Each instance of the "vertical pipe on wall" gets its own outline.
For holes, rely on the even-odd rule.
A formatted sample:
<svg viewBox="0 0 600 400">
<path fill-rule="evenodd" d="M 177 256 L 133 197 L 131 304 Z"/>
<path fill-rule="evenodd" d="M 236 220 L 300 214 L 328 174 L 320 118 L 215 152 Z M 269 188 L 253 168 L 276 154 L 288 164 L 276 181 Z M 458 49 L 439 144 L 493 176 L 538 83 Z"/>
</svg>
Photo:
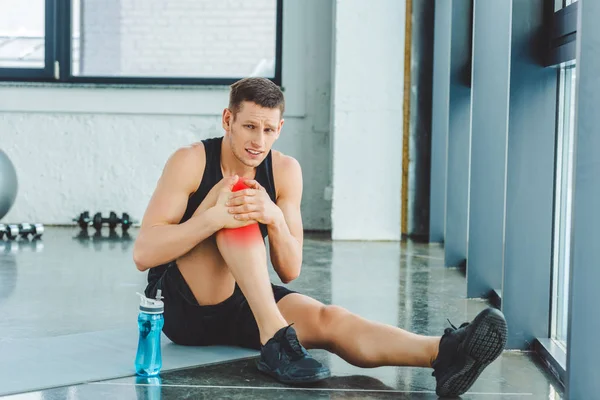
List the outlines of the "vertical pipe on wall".
<svg viewBox="0 0 600 400">
<path fill-rule="evenodd" d="M 407 234 L 408 228 L 408 201 L 409 159 L 409 150 L 410 144 L 409 135 L 410 123 L 411 85 L 411 62 L 412 48 L 411 44 L 412 36 L 412 0 L 406 0 L 406 6 L 404 56 L 404 82 L 403 105 L 403 133 L 402 166 L 402 185 L 401 205 L 402 209 L 401 214 L 401 232 L 403 236 Z"/>
</svg>

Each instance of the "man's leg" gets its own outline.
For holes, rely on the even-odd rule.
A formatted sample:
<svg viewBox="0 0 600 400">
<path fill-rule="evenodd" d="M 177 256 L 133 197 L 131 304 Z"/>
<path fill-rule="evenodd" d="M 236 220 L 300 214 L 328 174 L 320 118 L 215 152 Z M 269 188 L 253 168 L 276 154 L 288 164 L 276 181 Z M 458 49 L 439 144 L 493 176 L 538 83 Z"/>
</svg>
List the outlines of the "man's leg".
<svg viewBox="0 0 600 400">
<path fill-rule="evenodd" d="M 337 306 L 331 305 L 326 306 L 316 300 L 304 295 L 294 293 L 288 295 L 279 301 L 278 305 L 283 315 L 287 321 L 294 324 L 300 340 L 306 348 L 318 348 L 327 350 L 336 354 L 353 365 L 365 368 L 384 366 L 403 366 L 430 367 L 437 356 L 440 341 L 440 337 L 434 337 L 418 335 L 395 327 L 368 320 Z"/>
<path fill-rule="evenodd" d="M 190 254 L 181 258 L 178 262 L 178 267 L 187 284 L 200 305 L 211 305 L 220 303 L 232 295 L 236 281 L 246 297 L 255 317 L 259 330 L 261 343 L 265 344 L 278 330 L 288 325 L 278 309 L 274 299 L 267 269 L 266 252 L 264 244 L 259 243 L 255 245 L 240 247 L 233 241 L 229 240 L 226 234 L 219 232 L 214 240 L 210 239 L 200 245 Z"/>
<path fill-rule="evenodd" d="M 285 383 L 304 383 L 320 381 L 330 376 L 329 369 L 311 357 L 300 343 L 294 330 L 283 317 L 276 303 L 268 274 L 266 249 L 257 224 L 256 231 L 246 230 L 241 243 L 237 234 L 241 231 L 231 230 L 221 230 L 215 235 L 215 239 L 202 244 L 203 247 L 178 263 L 179 269 L 199 304 L 204 305 L 217 304 L 227 299 L 234 291 L 236 281 L 246 299 L 253 318 L 252 322 L 258 329 L 261 343 L 252 343 L 252 347 L 261 345 L 261 357 L 258 363 L 258 369 Z M 251 241 L 249 234 L 256 235 Z M 239 329 L 249 328 L 240 325 Z"/>
<path fill-rule="evenodd" d="M 254 224 L 246 227 L 242 231 L 234 229 L 230 230 L 225 229 L 217 232 L 214 239 L 209 239 L 202 243 L 189 254 L 181 258 L 178 262 L 178 266 L 186 282 L 200 305 L 210 305 L 219 303 L 231 296 L 237 283 L 247 299 L 259 329 L 261 344 L 265 344 L 275 333 L 288 324 L 281 314 L 275 302 L 267 268 L 267 260 L 266 249 L 258 225 Z M 239 242 L 240 231 L 244 237 L 243 243 Z"/>
<path fill-rule="evenodd" d="M 224 300 L 232 294 L 236 281 L 247 299 L 259 327 L 261 344 L 265 344 L 280 329 L 288 325 L 282 316 L 275 302 L 268 274 L 266 248 L 258 224 L 253 224 L 241 228 L 220 230 L 214 237 L 200 244 L 191 252 L 179 261 L 179 269 L 199 304 L 206 305 L 218 303 Z M 215 187 L 211 191 L 197 208 L 196 212 L 203 212 L 214 206 L 221 188 Z M 232 191 L 240 190 L 247 187 L 241 179 L 233 186 Z"/>
<path fill-rule="evenodd" d="M 262 346 L 261 351 L 261 357 L 258 363 L 259 370 L 285 383 L 305 383 L 319 381 L 330 376 L 329 369 L 311 357 L 300 343 L 294 330 L 282 316 L 275 300 L 268 273 L 266 249 L 257 224 L 245 228 L 253 228 L 242 231 L 236 230 L 223 230 L 217 233 L 216 238 L 217 245 L 228 267 L 248 302 L 250 308 L 258 327 Z"/>
<path fill-rule="evenodd" d="M 267 258 L 266 249 L 258 225 L 256 224 L 243 228 L 245 231 L 233 230 L 223 230 L 217 233 L 216 242 L 219 250 L 227 266 L 246 298 L 256 320 L 259 329 L 261 344 L 265 343 L 274 336 L 276 332 L 288 325 L 277 306 L 275 301 L 267 268 Z M 243 232 L 244 238 L 243 243 L 238 242 L 239 232 Z"/>
<path fill-rule="evenodd" d="M 440 396 L 459 396 L 469 389 L 484 369 L 501 354 L 506 343 L 507 332 L 506 321 L 500 311 L 490 308 L 480 312 L 471 323 L 466 323 L 457 328 L 447 328 L 441 338 L 416 335 L 398 328 L 369 321 L 340 307 L 328 306 L 301 294 L 290 294 L 279 301 L 278 306 L 288 322 L 293 323 L 297 330 L 299 339 L 309 348 L 321 348 L 333 352 L 352 364 L 362 367 L 399 366 L 433 367 L 437 382 L 436 393 Z"/>
</svg>

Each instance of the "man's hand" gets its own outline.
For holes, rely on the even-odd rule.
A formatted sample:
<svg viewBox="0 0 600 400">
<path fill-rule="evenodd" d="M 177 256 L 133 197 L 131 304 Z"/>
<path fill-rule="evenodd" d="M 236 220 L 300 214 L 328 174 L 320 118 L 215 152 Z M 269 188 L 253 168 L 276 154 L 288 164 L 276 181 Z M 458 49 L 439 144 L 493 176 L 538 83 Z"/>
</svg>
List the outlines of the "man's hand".
<svg viewBox="0 0 600 400">
<path fill-rule="evenodd" d="M 229 213 L 233 215 L 236 220 L 241 221 L 248 221 L 253 220 L 266 225 L 272 225 L 280 222 L 283 218 L 283 214 L 280 208 L 273 202 L 264 188 L 255 180 L 245 180 L 244 183 L 250 188 L 232 192 L 226 205 L 228 207 Z"/>
<path fill-rule="evenodd" d="M 230 229 L 234 229 L 257 223 L 255 220 L 245 220 L 235 219 L 233 214 L 229 213 L 229 209 L 226 205 L 232 192 L 232 188 L 237 182 L 239 178 L 236 176 L 225 178 L 211 189 L 212 195 L 216 197 L 214 206 L 209 208 L 217 223 L 219 229 L 225 228 Z"/>
<path fill-rule="evenodd" d="M 201 214 L 205 211 L 215 206 L 219 197 L 224 191 L 230 193 L 233 186 L 239 180 L 238 176 L 227 176 L 222 179 L 212 187 L 204 199 L 194 213 L 193 216 L 196 216 Z"/>
</svg>

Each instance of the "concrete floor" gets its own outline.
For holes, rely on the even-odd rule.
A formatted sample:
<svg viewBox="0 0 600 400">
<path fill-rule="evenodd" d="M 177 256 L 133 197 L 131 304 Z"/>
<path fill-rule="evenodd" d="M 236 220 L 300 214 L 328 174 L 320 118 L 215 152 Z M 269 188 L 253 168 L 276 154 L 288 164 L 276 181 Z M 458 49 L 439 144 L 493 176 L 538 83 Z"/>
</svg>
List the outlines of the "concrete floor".
<svg viewBox="0 0 600 400">
<path fill-rule="evenodd" d="M 136 230 L 128 238 L 110 237 L 107 231 L 97 237 L 83 237 L 78 228 L 48 228 L 42 240 L 36 243 L 0 241 L 0 327 L 0 340 L 19 338 L 38 338 L 127 327 L 137 319 L 138 298 L 134 293 L 145 288 L 146 274 L 137 272 L 130 256 Z M 306 235 L 303 270 L 300 278 L 288 286 L 327 304 L 337 304 L 368 318 L 423 334 L 441 335 L 449 320 L 456 325 L 468 320 L 488 305 L 480 300 L 465 299 L 465 278 L 461 270 L 443 268 L 443 247 L 410 243 L 333 242 L 319 235 Z M 363 369 L 351 366 L 338 357 L 327 352 L 312 350 L 313 354 L 331 368 L 333 378 L 312 387 L 286 387 L 258 373 L 252 360 L 161 373 L 160 378 L 149 381 L 134 377 L 85 384 L 3 397 L 7 399 L 176 399 L 188 398 L 231 399 L 236 398 L 297 399 L 426 399 L 435 398 L 435 381 L 429 369 L 394 367 Z M 487 369 L 463 399 L 563 399 L 563 389 L 545 370 L 533 353 L 506 352 Z M 272 282 L 281 283 L 271 270 Z"/>
</svg>

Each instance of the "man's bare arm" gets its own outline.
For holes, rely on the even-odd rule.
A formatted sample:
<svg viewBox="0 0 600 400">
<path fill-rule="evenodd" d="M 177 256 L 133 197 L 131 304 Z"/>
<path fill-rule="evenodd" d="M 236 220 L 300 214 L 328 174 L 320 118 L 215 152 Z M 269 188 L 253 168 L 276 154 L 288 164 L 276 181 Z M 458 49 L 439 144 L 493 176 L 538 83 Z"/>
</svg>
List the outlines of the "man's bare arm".
<svg viewBox="0 0 600 400">
<path fill-rule="evenodd" d="M 299 163 L 293 158 L 281 155 L 280 165 L 273 169 L 277 172 L 276 185 L 279 189 L 279 194 L 276 204 L 282 210 L 281 217 L 272 224 L 268 225 L 268 232 L 271 260 L 274 268 L 283 283 L 287 283 L 297 278 L 300 274 L 302 262 L 303 234 L 303 226 L 300 208 L 303 188 L 302 172 Z"/>
<path fill-rule="evenodd" d="M 189 197 L 197 188 L 203 175 L 205 164 L 205 154 L 202 147 L 178 149 L 168 160 L 151 199 L 141 224 L 141 228 L 133 249 L 133 258 L 138 269 L 142 271 L 173 260 L 185 254 L 198 244 L 222 228 L 211 213 L 211 208 L 216 199 L 215 193 L 203 203 L 189 220 L 179 225 L 179 223 L 186 209 Z M 213 204 L 208 204 L 210 199 Z"/>
</svg>

